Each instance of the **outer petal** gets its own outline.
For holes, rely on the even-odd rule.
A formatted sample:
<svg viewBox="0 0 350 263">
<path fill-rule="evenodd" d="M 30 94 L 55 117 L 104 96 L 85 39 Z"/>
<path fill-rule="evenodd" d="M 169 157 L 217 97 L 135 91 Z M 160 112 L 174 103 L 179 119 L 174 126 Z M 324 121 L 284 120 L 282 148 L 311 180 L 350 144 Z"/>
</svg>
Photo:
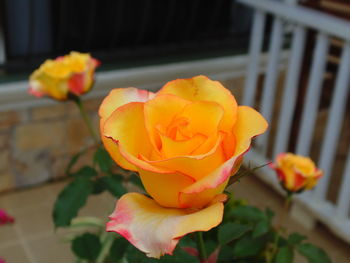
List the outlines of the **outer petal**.
<svg viewBox="0 0 350 263">
<path fill-rule="evenodd" d="M 152 161 L 147 159 L 143 159 L 151 165 L 164 169 L 174 171 L 185 174 L 191 177 L 196 180 L 198 180 L 202 178 L 209 173 L 213 171 L 223 163 L 225 162 L 225 157 L 223 151 L 221 147 L 222 137 L 220 134 L 217 139 L 216 144 L 210 151 L 205 154 L 200 155 L 186 156 L 181 156 L 167 159 Z"/>
<path fill-rule="evenodd" d="M 172 253 L 180 238 L 189 233 L 199 231 L 207 231 L 216 226 L 222 221 L 224 205 L 219 201 L 206 208 L 197 211 L 182 209 L 170 209 L 161 207 L 154 201 L 140 194 L 134 193 L 129 193 L 121 197 L 117 203 L 115 211 L 110 217 L 111 221 L 107 222 L 107 231 L 112 232 L 116 232 L 123 236 L 136 247 L 147 254 L 147 256 L 158 258 L 162 255 Z"/>
<path fill-rule="evenodd" d="M 119 149 L 115 142 L 103 136 L 103 127 L 105 122 L 112 112 L 121 106 L 131 102 L 143 102 L 148 100 L 155 96 L 154 94 L 145 90 L 141 90 L 134 88 L 121 88 L 117 89 L 113 89 L 109 94 L 103 101 L 99 109 L 100 121 L 100 126 L 101 138 L 104 145 L 114 160 L 122 167 L 126 169 L 136 171 L 137 169 L 134 165 L 130 164 L 120 153 Z"/>
<path fill-rule="evenodd" d="M 238 106 L 238 116 L 237 121 L 234 128 L 234 133 L 236 141 L 236 145 L 235 154 L 236 156 L 241 154 L 248 150 L 250 146 L 252 138 L 265 132 L 268 126 L 267 122 L 261 114 L 256 111 L 252 108 L 247 106 Z"/>
<path fill-rule="evenodd" d="M 217 81 L 213 81 L 208 78 L 204 76 L 197 76 L 190 79 L 178 79 L 167 83 L 159 92 L 159 94 L 173 94 L 183 98 L 187 100 L 196 101 L 209 101 L 216 102 L 224 108 L 224 115 L 222 120 L 220 124 L 220 130 L 231 131 L 232 127 L 236 120 L 237 109 L 237 105 L 236 101 L 234 97 L 229 90 L 223 87 L 221 83 Z"/>
<path fill-rule="evenodd" d="M 115 110 L 105 122 L 103 126 L 103 135 L 109 138 L 117 144 L 120 152 L 124 159 L 133 165 L 150 171 L 161 173 L 169 173 L 169 170 L 155 167 L 140 159 L 141 156 L 149 157 L 154 155 L 154 149 L 151 144 L 144 125 L 144 116 L 143 109 L 144 103 L 138 102 L 133 102 L 122 106 Z M 106 147 L 107 151 L 115 158 L 117 162 L 121 165 L 120 159 L 116 158 L 120 156 L 114 155 L 115 148 L 107 148 L 111 145 L 107 144 Z"/>
<path fill-rule="evenodd" d="M 192 178 L 183 174 L 179 173 L 165 174 L 161 174 L 150 172 L 145 170 L 139 169 L 139 174 L 143 184 L 148 194 L 159 204 L 164 207 L 180 208 L 182 207 L 179 202 L 179 194 L 181 191 L 195 182 Z"/>
</svg>

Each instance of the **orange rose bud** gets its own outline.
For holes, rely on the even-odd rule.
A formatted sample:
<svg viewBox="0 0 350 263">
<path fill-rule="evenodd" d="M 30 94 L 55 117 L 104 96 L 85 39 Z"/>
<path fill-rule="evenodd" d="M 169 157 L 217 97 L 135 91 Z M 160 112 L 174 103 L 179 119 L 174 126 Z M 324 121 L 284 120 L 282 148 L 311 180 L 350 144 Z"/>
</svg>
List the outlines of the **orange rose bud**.
<svg viewBox="0 0 350 263">
<path fill-rule="evenodd" d="M 96 68 L 100 65 L 99 61 L 91 57 L 90 54 L 86 54 L 77 52 L 71 52 L 70 54 L 62 57 L 58 57 L 54 60 L 47 60 L 36 70 L 31 74 L 29 84 L 29 93 L 38 97 L 47 96 L 57 100 L 67 100 L 70 95 L 79 96 L 88 92 L 92 87 L 94 80 L 94 73 Z"/>
<path fill-rule="evenodd" d="M 323 174 L 321 170 L 316 167 L 314 163 L 310 158 L 290 153 L 282 153 L 277 156 L 275 164 L 274 162 L 270 167 L 275 170 L 282 186 L 285 189 L 289 192 L 300 192 L 304 190 L 308 190 L 313 188 L 317 183 Z"/>
<path fill-rule="evenodd" d="M 150 257 L 158 258 L 164 254 L 171 254 L 180 238 L 189 233 L 197 231 L 207 231 L 221 223 L 223 214 L 223 203 L 226 197 L 223 192 L 230 178 L 238 169 L 244 155 L 249 149 L 252 138 L 266 131 L 268 125 L 265 119 L 255 110 L 246 106 L 238 106 L 233 95 L 217 81 L 213 81 L 204 76 L 199 76 L 189 79 L 180 79 L 168 82 L 157 94 L 135 88 L 115 89 L 105 98 L 99 110 L 101 136 L 106 149 L 117 163 L 124 168 L 138 172 L 146 190 L 152 199 L 140 194 L 128 193 L 120 198 L 107 226 L 107 231 L 117 232 Z"/>
</svg>

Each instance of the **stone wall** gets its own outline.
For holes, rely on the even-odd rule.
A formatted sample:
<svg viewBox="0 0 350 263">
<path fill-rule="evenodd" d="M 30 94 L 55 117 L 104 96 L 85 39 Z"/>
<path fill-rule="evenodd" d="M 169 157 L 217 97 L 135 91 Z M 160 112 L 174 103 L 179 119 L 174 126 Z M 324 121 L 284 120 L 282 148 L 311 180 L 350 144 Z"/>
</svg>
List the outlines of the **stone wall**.
<svg viewBox="0 0 350 263">
<path fill-rule="evenodd" d="M 90 145 L 93 145 L 93 141 L 81 117 L 78 109 L 73 102 L 56 102 L 48 106 L 34 106 L 22 110 L 0 111 L 0 192 L 38 184 L 57 179 L 65 175 L 65 169 L 72 155 L 76 153 Z M 98 109 L 102 101 L 103 97 L 86 100 L 84 100 L 85 107 L 93 121 L 97 131 L 98 129 Z M 232 90 L 232 91 L 239 102 L 242 91 L 243 77 L 231 79 L 222 82 L 224 86 Z M 93 151 L 88 152 L 79 161 L 76 165 L 77 168 L 84 164 L 91 164 Z"/>
<path fill-rule="evenodd" d="M 60 103 L 58 102 L 53 105 L 47 106 L 34 107 L 17 111 L 15 110 L 0 112 L 0 192 L 20 187 L 28 186 L 56 179 L 64 175 L 64 171 L 72 155 L 93 142 L 75 104 L 71 102 L 66 102 Z M 102 98 L 83 101 L 97 131 L 97 124 L 98 120 L 97 113 Z M 81 164 L 88 161 L 87 157 L 79 162 Z"/>
</svg>

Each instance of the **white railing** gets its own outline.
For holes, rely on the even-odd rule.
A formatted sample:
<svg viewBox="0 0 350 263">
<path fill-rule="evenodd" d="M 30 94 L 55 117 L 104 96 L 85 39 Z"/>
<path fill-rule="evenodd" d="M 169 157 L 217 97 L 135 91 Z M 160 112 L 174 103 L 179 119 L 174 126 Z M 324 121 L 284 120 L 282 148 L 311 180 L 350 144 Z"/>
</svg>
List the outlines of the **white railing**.
<svg viewBox="0 0 350 263">
<path fill-rule="evenodd" d="M 317 32 L 316 44 L 313 54 L 306 92 L 303 104 L 301 121 L 296 148 L 296 153 L 309 156 L 317 118 L 321 92 L 329 48 L 330 38 L 335 37 L 343 42 L 342 54 L 334 88 L 326 126 L 321 148 L 318 165 L 324 172 L 324 176 L 313 191 L 300 195 L 297 202 L 307 209 L 310 217 L 321 221 L 342 238 L 350 242 L 350 148 L 336 202 L 327 201 L 327 194 L 332 176 L 332 169 L 334 164 L 343 123 L 349 91 L 350 79 L 350 22 L 313 10 L 300 6 L 287 4 L 270 0 L 238 0 L 242 3 L 254 8 L 254 13 L 249 54 L 250 60 L 248 66 L 243 105 L 254 105 L 257 89 L 259 57 L 262 51 L 266 16 L 270 14 L 273 18 L 271 36 L 269 42 L 269 59 L 265 75 L 259 109 L 269 122 L 273 121 L 273 110 L 276 100 L 281 100 L 278 119 L 276 123 L 277 131 L 273 139 L 267 134 L 259 137 L 256 144 L 248 156 L 248 161 L 260 164 L 274 158 L 278 153 L 287 151 L 287 146 L 290 138 L 301 70 L 306 36 L 306 30 L 311 29 Z M 293 26 L 290 53 L 282 97 L 276 99 L 276 80 L 278 76 L 277 71 L 284 35 L 284 28 L 286 24 Z M 267 168 L 263 168 L 260 172 L 262 178 L 271 183 L 276 189 L 280 190 L 278 183 L 273 172 Z M 272 157 L 266 154 L 269 145 L 273 145 Z"/>
</svg>

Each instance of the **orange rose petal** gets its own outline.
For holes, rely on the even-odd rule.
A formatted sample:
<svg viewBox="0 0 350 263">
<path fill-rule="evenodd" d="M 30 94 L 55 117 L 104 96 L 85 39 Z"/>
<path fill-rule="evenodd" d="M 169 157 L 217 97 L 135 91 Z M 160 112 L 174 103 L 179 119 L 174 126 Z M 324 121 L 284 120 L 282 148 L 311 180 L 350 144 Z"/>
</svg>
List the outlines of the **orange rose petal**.
<svg viewBox="0 0 350 263">
<path fill-rule="evenodd" d="M 194 102 L 185 106 L 183 110 L 179 115 L 183 118 L 188 119 L 188 124 L 185 128 L 183 133 L 186 134 L 186 130 L 195 133 L 201 133 L 207 136 L 213 135 L 212 134 L 217 132 L 218 126 L 224 114 L 223 108 L 217 103 L 211 102 L 199 101 L 201 102 Z"/>
<path fill-rule="evenodd" d="M 238 106 L 238 118 L 234 128 L 234 133 L 236 141 L 236 147 L 234 155 L 239 155 L 247 151 L 250 146 L 252 138 L 265 132 L 268 126 L 267 122 L 262 115 L 252 108 L 247 106 Z"/>
<path fill-rule="evenodd" d="M 138 171 L 143 184 L 146 190 L 152 197 L 154 199 L 162 206 L 166 207 L 181 208 L 178 197 L 181 190 L 185 188 L 194 183 L 194 180 L 190 177 L 180 173 L 164 174 L 159 174 L 140 169 Z"/>
<path fill-rule="evenodd" d="M 190 193 L 190 189 L 191 185 L 184 190 L 179 193 L 179 203 L 181 208 L 201 208 L 206 206 L 211 203 L 218 196 L 224 191 L 228 182 L 228 178 L 226 181 L 214 188 L 202 188 L 202 191 L 194 193 Z M 189 193 L 184 193 L 184 191 L 186 191 Z"/>
<path fill-rule="evenodd" d="M 216 102 L 224 108 L 224 115 L 219 128 L 221 130 L 227 131 L 231 131 L 234 124 L 236 120 L 237 108 L 237 104 L 235 99 L 231 92 L 224 87 L 223 87 L 221 83 L 217 81 L 213 81 L 208 78 L 204 76 L 197 76 L 190 79 L 179 79 L 169 82 L 157 93 L 162 94 L 173 94 L 187 100 L 194 101 L 209 101 Z"/>
<path fill-rule="evenodd" d="M 153 147 L 150 142 L 144 123 L 144 113 L 143 111 L 144 103 L 138 102 L 131 102 L 116 109 L 104 123 L 102 130 L 103 130 L 103 135 L 112 140 L 117 144 L 121 155 L 125 159 L 132 165 L 151 171 L 161 173 L 168 173 L 172 171 L 162 168 L 155 167 L 144 161 L 138 158 L 141 155 L 148 157 L 153 155 Z M 114 153 L 115 148 L 107 148 L 111 145 L 105 145 L 107 150 L 121 166 L 123 160 L 118 159 L 119 155 Z"/>
<path fill-rule="evenodd" d="M 167 134 L 167 129 L 174 120 L 175 116 L 182 111 L 185 106 L 191 102 L 172 95 L 157 95 L 154 99 L 149 101 L 145 103 L 144 109 L 145 125 L 152 143 L 156 149 L 161 149 L 161 142 L 158 133 L 157 129 L 163 129 L 162 133 Z"/>
<path fill-rule="evenodd" d="M 99 109 L 100 121 L 100 128 L 101 138 L 104 145 L 107 150 L 110 154 L 113 159 L 122 167 L 129 170 L 137 171 L 137 168 L 125 159 L 121 154 L 119 150 L 118 146 L 112 139 L 106 138 L 103 134 L 103 129 L 104 123 L 113 112 L 115 110 L 121 106 L 131 102 L 142 102 L 146 101 L 154 96 L 154 94 L 150 92 L 143 90 L 139 90 L 135 88 L 121 88 L 117 89 L 113 89 L 103 101 Z"/>
<path fill-rule="evenodd" d="M 116 232 L 124 237 L 137 248 L 146 253 L 148 257 L 158 258 L 166 253 L 171 255 L 181 237 L 189 233 L 200 231 L 207 231 L 220 224 L 222 220 L 224 207 L 221 202 L 214 203 L 210 206 L 198 211 L 183 209 L 172 209 L 161 207 L 153 200 L 143 195 L 135 193 L 128 193 L 121 197 L 117 203 L 116 208 L 110 217 L 111 220 L 107 223 L 107 231 L 112 232 Z"/>
<path fill-rule="evenodd" d="M 141 90 L 136 88 L 121 88 L 113 89 L 107 96 L 103 101 L 99 109 L 99 114 L 102 119 L 105 120 L 119 107 L 128 103 L 133 102 L 144 102 L 154 97 L 154 93 L 145 90 Z"/>
<path fill-rule="evenodd" d="M 154 161 L 149 160 L 145 159 L 148 163 L 154 166 L 168 170 L 176 171 L 187 175 L 192 177 L 193 179 L 198 180 L 202 178 L 207 174 L 213 171 L 223 163 L 225 162 L 225 159 L 223 151 L 220 145 L 222 141 L 222 137 L 219 133 L 215 146 L 208 152 L 204 154 L 200 155 L 186 156 L 182 156 L 166 159 Z"/>
<path fill-rule="evenodd" d="M 160 152 L 162 153 L 162 157 L 166 159 L 168 158 L 172 158 L 178 156 L 182 156 L 193 153 L 196 149 L 197 149 L 204 143 L 207 138 L 206 136 L 200 134 L 196 134 L 191 138 L 187 140 L 180 141 L 176 141 L 171 138 L 162 134 L 159 134 L 161 140 L 162 146 L 162 147 Z"/>
</svg>

